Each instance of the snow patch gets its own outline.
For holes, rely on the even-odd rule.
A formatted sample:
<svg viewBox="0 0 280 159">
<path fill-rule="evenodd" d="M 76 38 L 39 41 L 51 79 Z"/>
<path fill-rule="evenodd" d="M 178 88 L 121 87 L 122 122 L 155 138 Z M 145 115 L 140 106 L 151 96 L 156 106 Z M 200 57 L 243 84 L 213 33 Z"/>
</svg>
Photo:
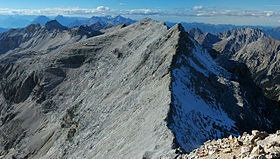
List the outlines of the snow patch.
<svg viewBox="0 0 280 159">
<path fill-rule="evenodd" d="M 231 81 L 232 87 L 233 85 L 234 95 L 233 96 L 235 97 L 237 101 L 237 105 L 241 107 L 245 106 L 244 105 L 244 102 L 242 96 L 239 95 L 239 92 L 241 92 L 239 87 L 239 83 L 234 81 Z"/>
<path fill-rule="evenodd" d="M 209 139 L 225 137 L 230 132 L 237 135 L 235 123 L 221 108 L 220 104 L 215 99 L 215 98 L 208 89 L 203 87 L 204 86 L 199 87 L 200 92 L 208 92 L 208 101 L 195 92 L 193 84 L 193 80 L 200 80 L 199 78 L 208 78 L 210 73 L 227 79 L 230 75 L 230 73 L 216 63 L 208 53 L 207 51 L 201 48 L 198 44 L 194 42 L 195 46 L 193 50 L 193 56 L 188 57 L 183 54 L 181 56 L 177 61 L 177 62 L 180 67 L 172 70 L 172 90 L 173 105 L 172 116 L 173 122 L 169 126 L 174 133 L 181 147 L 188 151 L 190 151 L 198 147 Z M 191 71 L 198 71 L 204 75 L 204 77 L 199 77 Z M 190 66 L 195 69 L 196 70 L 191 70 Z M 186 61 L 188 63 L 183 63 L 182 61 Z"/>
<path fill-rule="evenodd" d="M 231 74 L 224 69 L 223 67 L 219 66 L 216 62 L 210 55 L 207 50 L 201 47 L 195 40 L 191 39 L 193 42 L 195 46 L 195 47 L 192 51 L 193 59 L 188 59 L 188 60 L 191 66 L 197 70 L 198 71 L 202 73 L 207 77 L 208 77 L 209 73 L 212 73 L 218 76 L 221 76 L 227 78 L 228 80 Z M 198 66 L 193 60 L 194 57 L 204 68 Z"/>
<path fill-rule="evenodd" d="M 174 125 L 171 126 L 171 127 L 179 143 L 186 151 L 190 151 L 200 146 L 204 142 L 210 138 L 221 138 L 226 134 L 223 132 L 228 132 L 235 127 L 235 122 L 229 118 L 226 114 L 215 101 L 211 104 L 207 103 L 199 96 L 194 93 L 195 92 L 186 86 L 190 84 L 190 79 L 185 75 L 190 75 L 189 69 L 183 66 L 182 68 L 174 70 L 173 76 L 175 80 L 172 84 L 172 94 L 174 99 L 173 104 L 177 112 L 173 116 Z"/>
</svg>

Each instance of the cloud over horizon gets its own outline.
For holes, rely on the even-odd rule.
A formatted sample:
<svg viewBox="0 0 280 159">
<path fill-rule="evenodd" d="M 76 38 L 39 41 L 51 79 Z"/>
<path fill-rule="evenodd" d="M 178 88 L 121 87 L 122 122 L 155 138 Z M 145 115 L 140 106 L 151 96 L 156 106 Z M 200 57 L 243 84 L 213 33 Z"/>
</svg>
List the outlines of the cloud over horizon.
<svg viewBox="0 0 280 159">
<path fill-rule="evenodd" d="M 205 6 L 195 6 L 191 9 L 196 10 L 201 10 L 209 7 Z"/>
<path fill-rule="evenodd" d="M 262 16 L 266 17 L 271 16 L 279 16 L 280 14 L 279 12 L 271 11 L 265 11 L 243 10 L 229 10 L 219 9 L 221 10 L 214 9 L 210 9 L 206 6 L 195 6 L 190 10 L 171 10 L 149 9 L 140 9 L 120 10 L 110 9 L 109 7 L 101 6 L 96 7 L 98 8 L 90 9 L 84 9 L 76 7 L 77 8 L 56 8 L 34 9 L 18 9 L 0 8 L 0 14 L 5 15 L 40 15 L 53 16 L 57 15 L 74 16 L 80 16 L 84 17 L 87 16 L 89 17 L 95 15 L 147 15 L 170 16 L 195 16 L 199 17 L 220 16 L 249 16 L 258 17 Z"/>
</svg>

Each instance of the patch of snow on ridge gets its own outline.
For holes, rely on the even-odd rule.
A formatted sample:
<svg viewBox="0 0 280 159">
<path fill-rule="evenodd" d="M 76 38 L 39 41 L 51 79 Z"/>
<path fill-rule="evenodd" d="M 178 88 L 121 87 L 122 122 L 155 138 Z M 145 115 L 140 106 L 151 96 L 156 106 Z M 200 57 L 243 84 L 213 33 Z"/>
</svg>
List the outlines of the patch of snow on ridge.
<svg viewBox="0 0 280 159">
<path fill-rule="evenodd" d="M 243 99 L 241 95 L 240 96 L 238 92 L 240 92 L 239 83 L 235 82 L 236 81 L 231 81 L 231 83 L 233 87 L 234 93 L 234 97 L 235 97 L 237 101 L 237 105 L 241 107 L 245 106 L 244 105 Z"/>
<path fill-rule="evenodd" d="M 210 56 L 207 51 L 203 50 L 200 46 L 196 45 L 196 49 L 193 50 L 193 57 L 188 57 L 183 54 L 181 56 L 177 61 L 179 67 L 172 70 L 172 96 L 173 106 L 172 115 L 173 123 L 169 125 L 170 129 L 173 131 L 180 146 L 189 152 L 198 147 L 206 141 L 210 139 L 225 137 L 230 134 L 237 135 L 235 123 L 221 108 L 220 104 L 215 99 L 215 95 L 212 95 L 210 90 L 202 86 L 198 87 L 193 86 L 196 80 L 199 81 L 199 78 L 205 78 L 209 77 L 208 75 L 212 73 L 218 76 L 229 76 L 230 74 L 216 63 Z M 209 92 L 208 97 L 211 101 L 208 101 L 197 93 L 194 89 L 199 88 L 200 92 Z M 195 74 L 196 71 L 203 73 L 205 77 L 199 77 L 199 74 Z M 191 70 L 189 66 L 193 67 L 195 70 Z M 183 63 L 182 61 L 186 61 L 188 63 Z"/>
<path fill-rule="evenodd" d="M 210 55 L 207 50 L 203 48 L 194 40 L 190 38 L 194 44 L 195 46 L 195 47 L 192 52 L 193 58 L 195 58 L 204 68 L 199 67 L 198 65 L 193 62 L 193 59 L 188 59 L 189 62 L 191 66 L 195 68 L 198 71 L 202 73 L 207 77 L 208 77 L 208 72 L 210 72 L 218 76 L 222 76 L 228 79 L 229 79 L 230 75 L 230 73 L 225 70 L 225 69 L 218 65 L 215 61 Z"/>
<path fill-rule="evenodd" d="M 190 82 L 186 75 L 191 75 L 187 67 L 183 67 L 179 69 L 175 69 L 173 74 L 174 78 L 174 82 L 172 84 L 172 95 L 174 100 L 173 104 L 176 109 L 175 115 L 173 115 L 173 119 L 174 123 L 171 127 L 179 143 L 186 151 L 190 151 L 200 146 L 204 142 L 210 138 L 219 138 L 225 135 L 224 132 L 228 132 L 235 127 L 235 122 L 228 117 L 226 113 L 219 108 L 215 109 L 214 110 L 214 106 L 207 103 L 200 97 L 197 95 L 189 88 L 186 85 Z M 217 104 L 215 100 L 213 104 Z"/>
</svg>

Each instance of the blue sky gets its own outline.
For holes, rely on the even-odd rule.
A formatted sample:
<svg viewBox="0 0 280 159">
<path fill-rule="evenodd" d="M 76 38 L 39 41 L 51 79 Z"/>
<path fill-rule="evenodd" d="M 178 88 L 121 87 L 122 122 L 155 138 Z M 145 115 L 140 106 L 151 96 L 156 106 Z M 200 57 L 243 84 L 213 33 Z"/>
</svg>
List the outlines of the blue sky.
<svg viewBox="0 0 280 159">
<path fill-rule="evenodd" d="M 150 17 L 157 20 L 162 20 L 176 22 L 186 21 L 187 22 L 201 22 L 219 24 L 253 25 L 261 25 L 280 26 L 280 0 L 47 0 L 43 1 L 33 0 L 0 0 L 0 14 L 6 14 L 42 15 L 53 16 L 60 14 L 67 16 L 82 16 L 86 17 L 108 15 L 120 15 L 136 19 L 140 19 L 146 17 Z"/>
</svg>

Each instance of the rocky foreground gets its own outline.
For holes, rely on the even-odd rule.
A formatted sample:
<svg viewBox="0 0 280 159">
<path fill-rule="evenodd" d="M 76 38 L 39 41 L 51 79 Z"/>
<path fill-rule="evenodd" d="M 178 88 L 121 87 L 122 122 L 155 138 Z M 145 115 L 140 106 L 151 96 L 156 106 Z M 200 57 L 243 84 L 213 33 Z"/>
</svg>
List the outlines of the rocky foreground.
<svg viewBox="0 0 280 159">
<path fill-rule="evenodd" d="M 273 134 L 269 134 L 264 131 L 253 130 L 251 135 L 245 132 L 242 136 L 235 137 L 231 136 L 227 138 L 220 139 L 216 140 L 210 140 L 204 143 L 204 145 L 197 149 L 186 155 L 181 155 L 176 158 L 179 159 L 198 159 L 196 158 L 215 159 L 219 158 L 228 159 L 280 159 L 280 130 Z"/>
</svg>

